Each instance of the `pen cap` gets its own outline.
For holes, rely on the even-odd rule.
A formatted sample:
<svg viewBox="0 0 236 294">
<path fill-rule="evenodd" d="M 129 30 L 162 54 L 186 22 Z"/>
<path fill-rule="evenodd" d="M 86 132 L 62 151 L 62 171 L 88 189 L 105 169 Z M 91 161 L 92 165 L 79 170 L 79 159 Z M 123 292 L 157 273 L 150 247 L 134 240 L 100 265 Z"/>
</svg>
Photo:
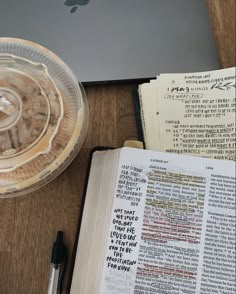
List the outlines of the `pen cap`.
<svg viewBox="0 0 236 294">
<path fill-rule="evenodd" d="M 9 38 L 0 38 L 0 198 L 24 194 L 35 190 L 50 181 L 63 171 L 77 154 L 85 138 L 88 122 L 88 112 L 86 96 L 82 86 L 68 66 L 57 56 L 47 49 L 37 44 L 25 40 Z"/>
<path fill-rule="evenodd" d="M 54 263 L 52 264 L 57 265 L 62 264 L 65 258 L 66 254 L 66 249 L 63 243 L 63 233 L 62 231 L 58 231 L 56 241 L 54 242 L 51 259 L 51 263 Z"/>
</svg>

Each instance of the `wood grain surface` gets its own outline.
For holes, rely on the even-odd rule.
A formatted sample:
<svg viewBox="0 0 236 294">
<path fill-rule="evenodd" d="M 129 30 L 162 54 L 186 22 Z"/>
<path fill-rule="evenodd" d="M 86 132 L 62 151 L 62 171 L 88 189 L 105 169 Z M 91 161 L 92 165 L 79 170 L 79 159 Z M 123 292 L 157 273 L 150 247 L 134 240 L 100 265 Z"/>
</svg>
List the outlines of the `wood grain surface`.
<svg viewBox="0 0 236 294">
<path fill-rule="evenodd" d="M 65 242 L 69 252 L 69 266 L 71 262 L 71 255 L 76 233 L 77 222 L 81 212 L 81 199 L 84 186 L 89 154 L 94 145 L 118 147 L 126 140 L 137 138 L 137 133 L 132 96 L 135 85 L 131 85 L 91 86 L 86 88 L 90 111 L 90 120 L 88 134 L 82 149 L 71 165 L 55 180 L 38 191 L 28 195 L 16 198 L 0 200 L 0 294 L 38 294 L 47 293 L 48 277 L 49 279 L 51 247 L 55 238 L 57 230 L 63 230 L 65 234 Z M 223 67 L 235 65 L 235 19 L 234 0 L 208 0 L 209 11 L 221 63 Z M 67 284 L 68 276 L 68 271 L 65 281 Z"/>
<path fill-rule="evenodd" d="M 214 35 L 216 45 L 218 52 L 219 59 L 221 67 L 225 68 L 228 67 L 236 66 L 236 48 L 235 44 L 236 40 L 236 34 L 235 30 L 236 26 L 236 20 L 235 16 L 236 10 L 236 0 L 208 0 L 208 9 Z"/>
</svg>

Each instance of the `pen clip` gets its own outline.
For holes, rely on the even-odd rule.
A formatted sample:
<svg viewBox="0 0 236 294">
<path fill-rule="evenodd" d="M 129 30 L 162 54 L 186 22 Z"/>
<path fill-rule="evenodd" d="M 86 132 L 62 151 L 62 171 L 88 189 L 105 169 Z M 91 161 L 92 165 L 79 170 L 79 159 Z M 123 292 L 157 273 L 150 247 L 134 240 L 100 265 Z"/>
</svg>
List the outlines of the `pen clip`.
<svg viewBox="0 0 236 294">
<path fill-rule="evenodd" d="M 63 289 L 63 281 L 65 274 L 67 266 L 68 256 L 66 247 L 63 244 L 63 262 L 61 266 L 60 273 L 59 271 L 58 287 L 58 294 L 61 294 Z"/>
<path fill-rule="evenodd" d="M 66 246 L 63 243 L 63 233 L 62 231 L 58 231 L 56 240 L 53 245 L 51 260 L 51 262 L 59 271 L 58 273 L 57 293 L 58 294 L 62 293 L 63 281 L 67 265 L 67 261 L 68 257 Z"/>
</svg>

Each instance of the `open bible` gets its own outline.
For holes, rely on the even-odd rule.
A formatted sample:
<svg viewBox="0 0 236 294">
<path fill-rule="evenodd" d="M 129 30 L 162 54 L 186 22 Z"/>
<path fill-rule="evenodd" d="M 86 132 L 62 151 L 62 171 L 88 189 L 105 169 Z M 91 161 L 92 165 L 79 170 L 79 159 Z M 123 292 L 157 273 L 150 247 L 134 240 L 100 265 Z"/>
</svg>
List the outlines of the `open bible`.
<svg viewBox="0 0 236 294">
<path fill-rule="evenodd" d="M 235 286 L 235 162 L 228 160 L 219 160 L 143 150 L 132 148 L 123 148 L 114 150 L 98 151 L 93 153 L 92 161 L 88 183 L 71 287 L 71 294 L 81 293 L 86 294 L 152 294 L 156 293 L 177 294 L 183 293 L 198 294 L 220 293 L 235 294 Z"/>
</svg>

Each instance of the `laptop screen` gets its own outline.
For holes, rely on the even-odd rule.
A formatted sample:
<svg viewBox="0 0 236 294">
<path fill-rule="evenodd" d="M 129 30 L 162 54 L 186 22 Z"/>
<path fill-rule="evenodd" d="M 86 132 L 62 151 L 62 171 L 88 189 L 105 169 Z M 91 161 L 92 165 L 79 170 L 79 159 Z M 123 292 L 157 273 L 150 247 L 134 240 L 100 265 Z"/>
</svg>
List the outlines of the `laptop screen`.
<svg viewBox="0 0 236 294">
<path fill-rule="evenodd" d="M 207 6 L 204 0 L 124 0 L 65 0 L 42 0 L 38 1 L 26 0 L 0 0 L 0 37 L 16 37 L 33 41 L 42 45 L 54 52 L 68 64 L 81 82 L 96 82 L 151 78 L 161 73 L 174 72 L 188 72 L 218 69 L 218 62 L 208 15 Z"/>
</svg>

